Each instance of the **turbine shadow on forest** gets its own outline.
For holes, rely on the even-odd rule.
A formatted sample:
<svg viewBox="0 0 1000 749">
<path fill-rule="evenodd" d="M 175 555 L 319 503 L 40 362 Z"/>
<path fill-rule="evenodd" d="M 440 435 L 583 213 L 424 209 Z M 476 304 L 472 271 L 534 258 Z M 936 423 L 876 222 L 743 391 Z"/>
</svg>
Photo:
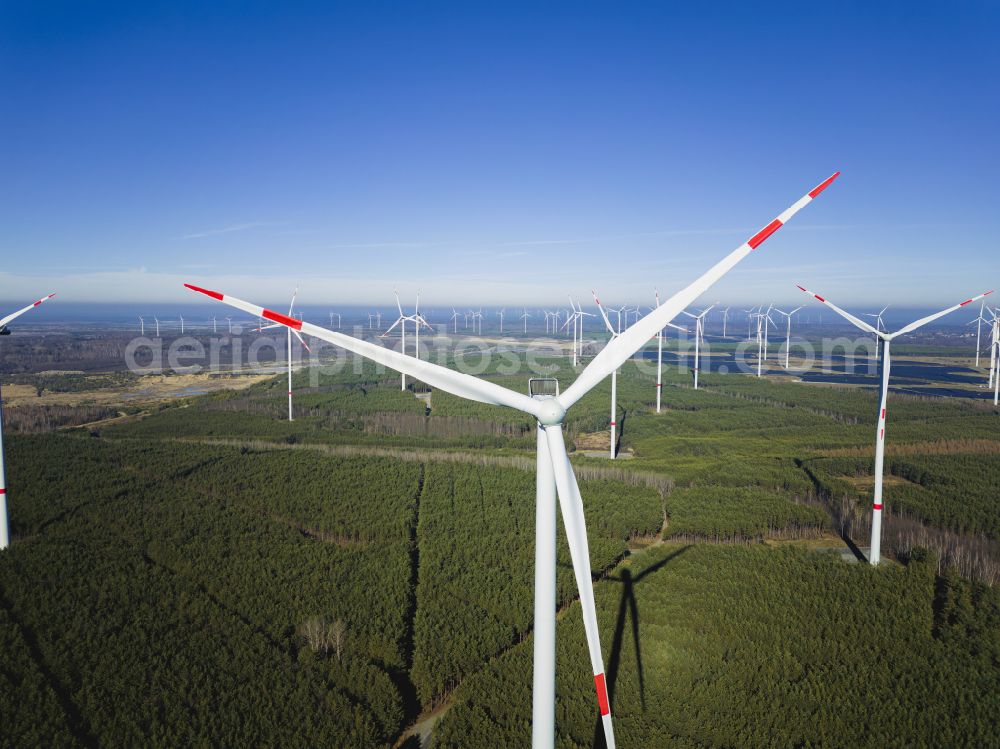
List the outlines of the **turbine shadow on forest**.
<svg viewBox="0 0 1000 749">
<path fill-rule="evenodd" d="M 644 672 L 639 635 L 639 611 L 634 591 L 635 586 L 650 574 L 659 570 L 691 548 L 687 545 L 669 554 L 659 561 L 635 575 L 627 568 L 623 569 L 619 576 L 610 575 L 605 579 L 619 583 L 622 587 L 607 669 L 607 680 L 609 701 L 613 709 L 622 649 L 625 636 L 626 617 L 631 618 L 631 631 L 635 652 L 642 707 L 645 711 L 645 697 Z M 592 745 L 596 749 L 601 749 L 605 747 L 602 723 L 599 717 L 595 722 L 594 737 Z"/>
</svg>

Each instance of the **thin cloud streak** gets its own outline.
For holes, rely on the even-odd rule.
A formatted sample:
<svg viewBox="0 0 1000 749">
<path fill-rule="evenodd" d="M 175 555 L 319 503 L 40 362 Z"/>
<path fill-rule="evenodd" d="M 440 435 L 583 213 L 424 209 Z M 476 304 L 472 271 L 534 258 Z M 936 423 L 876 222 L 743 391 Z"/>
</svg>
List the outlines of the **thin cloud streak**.
<svg viewBox="0 0 1000 749">
<path fill-rule="evenodd" d="M 246 223 L 236 224 L 225 227 L 203 231 L 181 236 L 177 239 L 184 240 L 197 239 L 244 231 L 261 227 L 277 225 L 277 222 L 248 222 Z"/>
</svg>

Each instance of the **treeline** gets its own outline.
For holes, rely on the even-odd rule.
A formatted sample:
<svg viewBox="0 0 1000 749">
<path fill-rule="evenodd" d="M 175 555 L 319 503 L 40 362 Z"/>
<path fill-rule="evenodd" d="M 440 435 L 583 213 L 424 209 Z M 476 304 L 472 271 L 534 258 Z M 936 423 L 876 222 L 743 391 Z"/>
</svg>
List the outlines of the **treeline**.
<svg viewBox="0 0 1000 749">
<path fill-rule="evenodd" d="M 42 433 L 65 427 L 76 426 L 114 417 L 119 415 L 119 411 L 116 407 L 99 406 L 44 405 L 39 406 L 8 406 L 3 409 L 4 426 L 13 432 L 28 433 Z"/>
</svg>

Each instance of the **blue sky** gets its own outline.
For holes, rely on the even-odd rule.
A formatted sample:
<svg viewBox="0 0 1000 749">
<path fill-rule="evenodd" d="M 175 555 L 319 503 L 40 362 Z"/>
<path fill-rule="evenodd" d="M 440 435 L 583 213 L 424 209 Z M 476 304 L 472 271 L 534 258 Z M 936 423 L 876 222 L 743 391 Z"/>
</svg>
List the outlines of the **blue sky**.
<svg viewBox="0 0 1000 749">
<path fill-rule="evenodd" d="M 0 77 L 5 91 L 0 179 L 0 300 L 55 291 L 67 300 L 188 302 L 182 279 L 267 303 L 280 303 L 297 282 L 309 304 L 389 302 L 394 284 L 405 294 L 420 287 L 427 305 L 539 303 L 598 288 L 604 298 L 638 301 L 682 286 L 836 169 L 841 179 L 711 292 L 713 302 L 795 301 L 799 282 L 843 304 L 947 305 L 998 281 L 1000 8 L 996 3 L 725 3 L 339 4 L 325 3 L 99 4 L 5 2 L 0 10 Z"/>
</svg>

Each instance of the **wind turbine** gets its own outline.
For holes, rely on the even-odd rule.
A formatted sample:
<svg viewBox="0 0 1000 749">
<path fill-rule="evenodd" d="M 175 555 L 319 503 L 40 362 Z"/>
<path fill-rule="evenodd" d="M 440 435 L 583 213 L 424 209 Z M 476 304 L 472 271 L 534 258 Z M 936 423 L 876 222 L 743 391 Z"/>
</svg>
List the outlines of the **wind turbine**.
<svg viewBox="0 0 1000 749">
<path fill-rule="evenodd" d="M 770 306 L 764 313 L 762 304 L 754 316 L 757 323 L 757 340 L 758 344 L 757 373 L 758 378 L 762 376 L 762 363 L 766 360 L 767 346 L 767 326 L 774 324 L 769 314 L 771 309 Z"/>
<path fill-rule="evenodd" d="M 228 324 L 228 331 L 231 336 L 232 332 L 232 317 L 230 316 L 226 316 L 225 319 L 227 320 Z"/>
<path fill-rule="evenodd" d="M 184 319 L 182 315 L 179 316 L 180 320 L 180 330 L 182 336 L 184 333 Z"/>
<path fill-rule="evenodd" d="M 333 329 L 333 317 L 336 316 L 337 322 L 336 329 L 339 330 L 341 329 L 341 314 L 336 312 L 329 312 L 330 321 L 330 325 Z"/>
<path fill-rule="evenodd" d="M 988 388 L 994 387 L 994 381 L 997 380 L 997 362 L 1000 357 L 1000 317 L 997 308 L 991 311 L 987 307 L 987 312 L 991 312 L 993 319 L 990 324 L 991 328 L 990 358 Z"/>
<path fill-rule="evenodd" d="M 983 315 L 985 302 L 983 302 L 977 318 L 969 323 L 969 325 L 976 323 L 977 327 L 976 345 L 975 366 L 977 369 L 979 366 L 980 351 L 981 341 L 981 326 L 984 322 L 989 323 L 990 321 L 986 320 Z"/>
<path fill-rule="evenodd" d="M 292 363 L 293 359 L 292 342 L 292 334 L 296 336 L 306 351 L 311 351 L 297 328 L 287 327 L 287 370 L 288 390 L 287 394 L 288 398 L 288 421 L 293 421 L 293 393 L 292 380 L 293 372 Z M 297 286 L 293 293 L 288 314 L 289 319 L 295 319 L 293 315 L 293 310 L 298 290 Z M 258 327 L 257 331 L 275 328 L 283 326 L 276 321 L 273 325 L 262 325 Z M 301 328 L 302 322 L 301 317 L 297 320 Z"/>
<path fill-rule="evenodd" d="M 786 316 L 786 331 L 785 362 L 784 367 L 787 371 L 789 368 L 790 342 L 790 328 L 792 315 L 796 312 L 802 309 L 802 305 L 789 312 L 785 312 L 775 307 L 775 311 L 782 315 Z"/>
<path fill-rule="evenodd" d="M 717 303 L 709 306 L 697 315 L 686 312 L 682 313 L 696 320 L 695 337 L 695 355 L 694 378 L 694 389 L 698 389 L 698 381 L 700 366 L 700 358 L 699 360 L 700 350 L 699 345 L 701 340 L 703 340 L 704 330 L 704 318 L 708 313 Z"/>
<path fill-rule="evenodd" d="M 397 307 L 399 311 L 399 317 L 380 337 L 387 337 L 390 332 L 398 325 L 400 325 L 401 333 L 401 352 L 406 356 L 406 322 L 413 322 L 416 336 L 416 358 L 420 359 L 419 338 L 420 325 L 423 325 L 433 330 L 423 317 L 419 313 L 419 290 L 416 296 L 416 305 L 414 315 L 405 315 L 399 299 L 398 292 L 394 289 L 394 293 L 397 303 Z M 401 370 L 401 390 L 406 391 L 406 370 Z"/>
<path fill-rule="evenodd" d="M 758 311 L 758 307 L 752 307 L 744 311 L 747 315 L 748 323 L 748 332 L 747 341 L 752 341 L 752 330 L 753 322 Z"/>
<path fill-rule="evenodd" d="M 764 339 L 763 340 L 763 357 L 766 362 L 768 353 L 768 335 L 769 329 L 768 324 L 774 327 L 774 322 L 770 317 L 770 313 L 774 307 L 772 303 L 767 309 L 765 314 L 766 320 L 763 330 Z"/>
<path fill-rule="evenodd" d="M 254 313 L 335 344 L 387 366 L 409 373 L 434 387 L 466 399 L 514 408 L 537 418 L 536 504 L 534 654 L 532 729 L 532 749 L 550 749 L 554 746 L 555 680 L 556 548 L 555 538 L 556 500 L 558 496 L 578 590 L 602 725 L 608 749 L 615 749 L 615 744 L 593 592 L 585 518 L 579 488 L 566 450 L 562 426 L 568 409 L 638 351 L 661 328 L 695 300 L 820 193 L 839 175 L 835 173 L 780 214 L 777 218 L 646 317 L 605 346 L 566 391 L 552 395 L 532 392 L 530 381 L 528 395 L 360 340 L 315 326 L 223 294 L 187 284 L 188 288 L 247 312 Z"/>
<path fill-rule="evenodd" d="M 144 336 L 144 321 L 142 316 L 139 316 L 138 318 L 140 322 L 140 332 L 141 336 Z"/>
<path fill-rule="evenodd" d="M 503 325 L 505 310 L 506 309 L 502 308 L 496 313 L 499 318 L 499 331 L 501 335 L 503 332 Z"/>
<path fill-rule="evenodd" d="M 805 293 L 809 294 L 860 329 L 873 334 L 882 340 L 881 387 L 876 436 L 874 476 L 875 480 L 874 490 L 871 545 L 869 560 L 872 565 L 877 565 L 880 560 L 880 534 L 881 526 L 884 453 L 884 442 L 886 422 L 886 406 L 890 369 L 890 344 L 892 340 L 915 330 L 992 293 L 988 291 L 984 293 L 929 316 L 917 320 L 892 333 L 881 331 L 838 307 L 823 297 L 798 285 L 797 287 Z"/>
<path fill-rule="evenodd" d="M 731 307 L 727 307 L 723 309 L 724 314 L 723 327 L 722 337 L 725 338 L 726 336 L 727 321 L 728 317 L 728 313 Z"/>
<path fill-rule="evenodd" d="M 154 316 L 154 318 L 156 329 L 156 337 L 159 338 L 160 336 L 160 331 L 159 322 L 158 318 Z"/>
<path fill-rule="evenodd" d="M 873 318 L 876 320 L 875 326 L 876 330 L 883 331 L 887 331 L 883 321 L 882 316 L 888 308 L 888 304 L 878 313 L 865 313 L 865 316 Z M 875 354 L 877 359 L 879 353 L 879 343 L 880 339 L 876 335 L 876 350 Z"/>
<path fill-rule="evenodd" d="M 215 316 L 212 317 L 213 327 L 213 334 L 217 334 L 217 320 Z"/>
<path fill-rule="evenodd" d="M 583 320 L 584 316 L 594 316 L 590 313 L 587 313 L 583 311 L 581 306 L 574 302 L 573 298 L 568 296 L 571 306 L 571 312 L 567 315 L 567 319 L 561 329 L 568 328 L 571 322 L 573 326 L 573 336 L 572 351 L 573 367 L 577 366 L 582 355 L 583 325 Z"/>
<path fill-rule="evenodd" d="M 523 314 L 519 317 L 523 320 L 523 334 L 527 335 L 526 334 L 527 320 L 531 315 L 527 312 L 525 307 Z"/>
<path fill-rule="evenodd" d="M 453 314 L 451 318 L 451 322 L 453 323 L 453 333 L 457 334 L 457 323 L 458 315 L 457 311 L 453 307 Z"/>
<path fill-rule="evenodd" d="M 2 395 L 0 397 L 0 550 L 6 549 L 9 545 L 10 538 L 8 520 L 7 502 L 6 497 L 7 492 L 4 461 L 3 444 Z M 8 315 L 0 320 L 0 335 L 8 335 L 12 332 L 8 329 L 8 324 L 26 312 L 40 305 L 56 294 L 52 293 L 15 312 Z"/>
</svg>

